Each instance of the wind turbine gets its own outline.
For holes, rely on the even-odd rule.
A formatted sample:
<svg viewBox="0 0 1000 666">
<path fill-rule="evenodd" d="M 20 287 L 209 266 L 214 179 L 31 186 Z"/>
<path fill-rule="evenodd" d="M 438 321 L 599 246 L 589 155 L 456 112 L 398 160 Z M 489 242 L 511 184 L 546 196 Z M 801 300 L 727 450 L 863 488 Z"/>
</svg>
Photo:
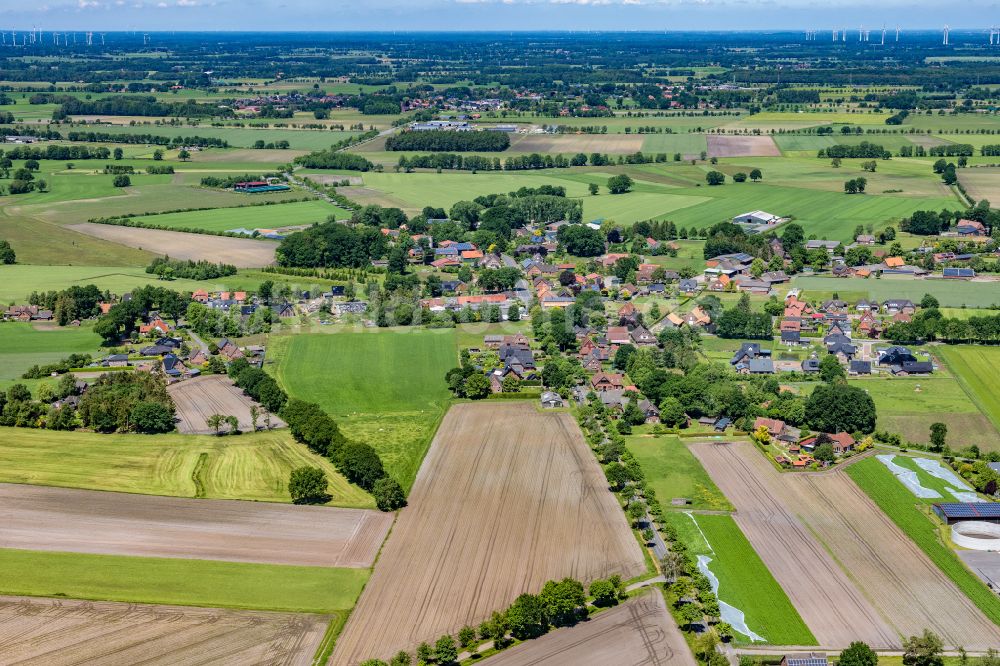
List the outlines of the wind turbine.
<svg viewBox="0 0 1000 666">
<path fill-rule="evenodd" d="M 899 40 L 900 34 L 900 29 L 898 25 L 896 28 L 895 40 L 898 44 Z"/>
<path fill-rule="evenodd" d="M 948 44 L 949 46 L 949 30 L 950 30 L 948 25 L 945 25 L 943 29 L 943 45 L 947 46 Z"/>
<path fill-rule="evenodd" d="M 105 34 L 107 33 L 100 33 L 101 37 L 101 45 L 104 46 L 105 44 Z"/>
<path fill-rule="evenodd" d="M 886 31 L 886 27 L 883 25 L 881 36 L 881 45 L 884 46 L 885 44 Z"/>
</svg>

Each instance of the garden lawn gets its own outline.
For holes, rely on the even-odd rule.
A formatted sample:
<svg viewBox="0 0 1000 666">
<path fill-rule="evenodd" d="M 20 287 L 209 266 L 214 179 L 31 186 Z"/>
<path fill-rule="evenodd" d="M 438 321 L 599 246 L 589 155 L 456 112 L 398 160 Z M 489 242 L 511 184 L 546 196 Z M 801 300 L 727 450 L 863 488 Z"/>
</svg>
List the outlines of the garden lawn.
<svg viewBox="0 0 1000 666">
<path fill-rule="evenodd" d="M 306 465 L 322 468 L 329 482 L 330 505 L 363 508 L 375 507 L 372 498 L 359 488 L 347 482 L 328 460 L 311 453 L 306 447 L 293 441 L 287 429 L 231 436 L 165 434 L 159 435 L 105 434 L 82 432 L 62 432 L 21 428 L 0 428 L 0 482 L 55 486 L 154 495 L 277 502 L 290 502 L 287 487 L 290 470 Z"/>
<path fill-rule="evenodd" d="M 291 566 L 173 558 L 154 558 L 7 549 L 0 549 L 0 567 L 5 573 L 0 584 L 0 594 L 73 598 L 90 600 L 283 611 L 326 613 L 346 610 L 353 607 L 370 574 L 366 569 Z"/>
<path fill-rule="evenodd" d="M 239 228 L 254 229 L 269 229 L 322 222 L 331 217 L 342 219 L 348 216 L 346 211 L 320 200 L 311 200 L 300 202 L 259 206 L 249 206 L 153 215 L 136 218 L 140 223 L 175 229 L 196 229 L 210 231 L 226 231 Z M 249 195 L 244 195 L 248 204 L 254 201 Z"/>
<path fill-rule="evenodd" d="M 969 598 L 991 621 L 1000 625 L 1000 599 L 980 581 L 976 575 L 966 568 L 953 551 L 940 540 L 937 527 L 927 515 L 916 507 L 916 499 L 911 492 L 902 485 L 882 463 L 875 459 L 869 458 L 846 468 L 846 472 L 857 484 L 882 510 Z"/>
<path fill-rule="evenodd" d="M 347 436 L 371 444 L 379 453 L 388 471 L 407 489 L 412 483 L 438 423 L 451 396 L 443 376 L 458 363 L 455 331 L 448 329 L 430 330 L 404 328 L 357 332 L 314 333 L 288 336 L 270 336 L 268 357 L 274 360 L 272 371 L 290 396 L 317 403 L 333 416 Z"/>
<path fill-rule="evenodd" d="M 640 464 L 646 479 L 655 492 L 660 504 L 666 507 L 672 498 L 683 497 L 691 499 L 693 508 L 731 510 L 732 506 L 712 481 L 682 439 L 675 436 L 654 437 L 650 436 L 628 436 L 626 440 L 626 447 Z"/>
<path fill-rule="evenodd" d="M 817 641 L 794 608 L 784 591 L 778 584 L 731 517 L 727 515 L 712 515 L 672 513 L 667 516 L 669 522 L 677 528 L 683 540 L 694 555 L 707 555 L 713 559 L 707 566 L 719 579 L 719 599 L 744 612 L 748 628 L 759 634 L 775 645 L 816 645 Z M 749 643 L 747 639 L 736 632 L 738 642 Z"/>
<path fill-rule="evenodd" d="M 941 346 L 935 348 L 935 352 L 946 364 L 960 385 L 975 404 L 990 420 L 995 428 L 1000 429 L 1000 396 L 995 389 L 996 385 L 996 370 L 1000 365 L 1000 347 L 970 346 Z"/>
</svg>

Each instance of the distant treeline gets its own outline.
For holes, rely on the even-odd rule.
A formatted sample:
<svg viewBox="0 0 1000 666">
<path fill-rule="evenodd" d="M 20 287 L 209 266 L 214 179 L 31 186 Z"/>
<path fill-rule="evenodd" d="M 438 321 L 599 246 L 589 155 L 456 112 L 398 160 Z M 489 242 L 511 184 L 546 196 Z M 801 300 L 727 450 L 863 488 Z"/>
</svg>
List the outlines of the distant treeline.
<svg viewBox="0 0 1000 666">
<path fill-rule="evenodd" d="M 38 146 L 20 145 L 0 151 L 3 157 L 13 160 L 74 160 L 107 159 L 111 156 L 111 152 L 107 147 L 101 146 L 94 148 L 83 145 L 48 145 L 43 148 Z"/>
<path fill-rule="evenodd" d="M 276 250 L 278 266 L 315 268 L 328 267 L 339 267 L 361 268 L 370 265 L 372 260 L 384 256 L 388 245 L 385 237 L 378 228 L 367 226 L 350 227 L 331 220 L 308 228 L 285 238 Z"/>
<path fill-rule="evenodd" d="M 406 131 L 387 138 L 385 146 L 387 151 L 429 151 L 502 152 L 510 146 L 510 139 L 507 133 L 498 131 L 461 131 L 432 130 L 428 131 Z"/>
<path fill-rule="evenodd" d="M 411 156 L 401 155 L 397 164 L 401 170 L 418 169 L 443 169 L 473 171 L 512 171 L 559 168 L 582 166 L 605 166 L 617 164 L 643 164 L 668 162 L 669 158 L 667 153 L 647 154 L 637 152 L 632 154 L 618 156 L 614 158 L 606 154 L 596 153 L 587 154 L 581 153 L 569 157 L 559 154 L 555 155 L 534 153 L 504 158 L 475 155 L 462 155 L 451 153 L 439 153 Z M 674 161 L 681 161 L 681 156 L 678 152 L 674 157 Z"/>
<path fill-rule="evenodd" d="M 154 258 L 150 265 L 146 267 L 145 273 L 154 274 L 162 278 L 180 278 L 196 280 L 210 280 L 237 274 L 237 267 L 231 264 L 215 263 L 203 260 L 196 261 L 190 260 L 172 260 L 167 256 Z"/>
<path fill-rule="evenodd" d="M 162 102 L 151 96 L 112 96 L 94 100 L 87 100 L 65 95 L 61 96 L 51 96 L 61 104 L 53 113 L 53 120 L 61 120 L 74 115 L 174 117 L 234 117 L 234 112 L 230 109 L 211 104 L 200 104 L 192 100 L 184 102 Z"/>
<path fill-rule="evenodd" d="M 307 168 L 322 169 L 338 169 L 367 172 L 375 168 L 374 163 L 359 155 L 348 153 L 336 152 L 332 150 L 321 150 L 296 158 L 295 162 Z"/>
<path fill-rule="evenodd" d="M 135 144 L 148 144 L 166 146 L 187 146 L 227 148 L 230 144 L 225 140 L 216 138 L 196 136 L 186 137 L 179 136 L 171 137 L 149 134 L 134 134 L 82 131 L 69 131 L 66 136 L 69 141 Z M 56 131 L 56 136 L 47 138 L 61 138 Z"/>
<path fill-rule="evenodd" d="M 839 158 L 876 158 L 887 159 L 891 157 L 892 153 L 879 144 L 875 144 L 867 141 L 863 141 L 857 145 L 839 144 L 818 150 L 818 157 Z"/>
</svg>

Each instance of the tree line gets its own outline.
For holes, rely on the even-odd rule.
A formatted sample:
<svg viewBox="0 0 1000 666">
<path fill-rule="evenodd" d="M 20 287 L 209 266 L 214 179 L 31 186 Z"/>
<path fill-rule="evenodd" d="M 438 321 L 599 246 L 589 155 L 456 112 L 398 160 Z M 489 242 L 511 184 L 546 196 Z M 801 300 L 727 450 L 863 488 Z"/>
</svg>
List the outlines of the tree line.
<svg viewBox="0 0 1000 666">
<path fill-rule="evenodd" d="M 439 130 L 417 131 L 409 130 L 386 138 L 385 148 L 389 151 L 423 151 L 446 152 L 450 151 L 471 152 L 502 152 L 510 146 L 510 138 L 506 132 L 494 131 L 459 131 Z"/>
<path fill-rule="evenodd" d="M 178 117 L 198 118 L 209 117 L 234 117 L 235 113 L 230 109 L 221 107 L 217 104 L 201 104 L 192 99 L 185 102 L 160 102 L 153 96 L 111 96 L 93 100 L 89 100 L 68 96 L 59 96 L 60 105 L 53 113 L 53 120 L 61 120 L 74 115 L 121 116 Z"/>
<path fill-rule="evenodd" d="M 226 148 L 230 145 L 226 140 L 212 137 L 190 136 L 180 136 L 170 137 L 152 134 L 139 134 L 84 131 L 69 131 L 66 136 L 69 141 L 88 142 L 137 144 L 149 144 L 165 146 L 189 146 Z M 49 138 L 62 139 L 55 131 L 56 136 Z"/>
<path fill-rule="evenodd" d="M 145 269 L 145 273 L 157 275 L 162 279 L 169 279 L 180 278 L 198 280 L 210 280 L 237 274 L 237 266 L 229 264 L 211 262 L 204 260 L 195 261 L 191 260 L 171 260 L 168 255 L 164 257 L 156 257 Z"/>
</svg>

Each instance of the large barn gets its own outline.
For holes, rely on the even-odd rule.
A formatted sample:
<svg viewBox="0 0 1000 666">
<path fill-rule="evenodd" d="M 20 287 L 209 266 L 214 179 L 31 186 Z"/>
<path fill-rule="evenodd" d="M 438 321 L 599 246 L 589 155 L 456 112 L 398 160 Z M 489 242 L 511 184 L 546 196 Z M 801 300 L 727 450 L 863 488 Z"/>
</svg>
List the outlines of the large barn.
<svg viewBox="0 0 1000 666">
<path fill-rule="evenodd" d="M 948 525 L 968 521 L 975 521 L 995 523 L 1000 524 L 1000 503 L 986 502 L 976 502 L 972 503 L 933 503 L 933 511 Z"/>
</svg>

